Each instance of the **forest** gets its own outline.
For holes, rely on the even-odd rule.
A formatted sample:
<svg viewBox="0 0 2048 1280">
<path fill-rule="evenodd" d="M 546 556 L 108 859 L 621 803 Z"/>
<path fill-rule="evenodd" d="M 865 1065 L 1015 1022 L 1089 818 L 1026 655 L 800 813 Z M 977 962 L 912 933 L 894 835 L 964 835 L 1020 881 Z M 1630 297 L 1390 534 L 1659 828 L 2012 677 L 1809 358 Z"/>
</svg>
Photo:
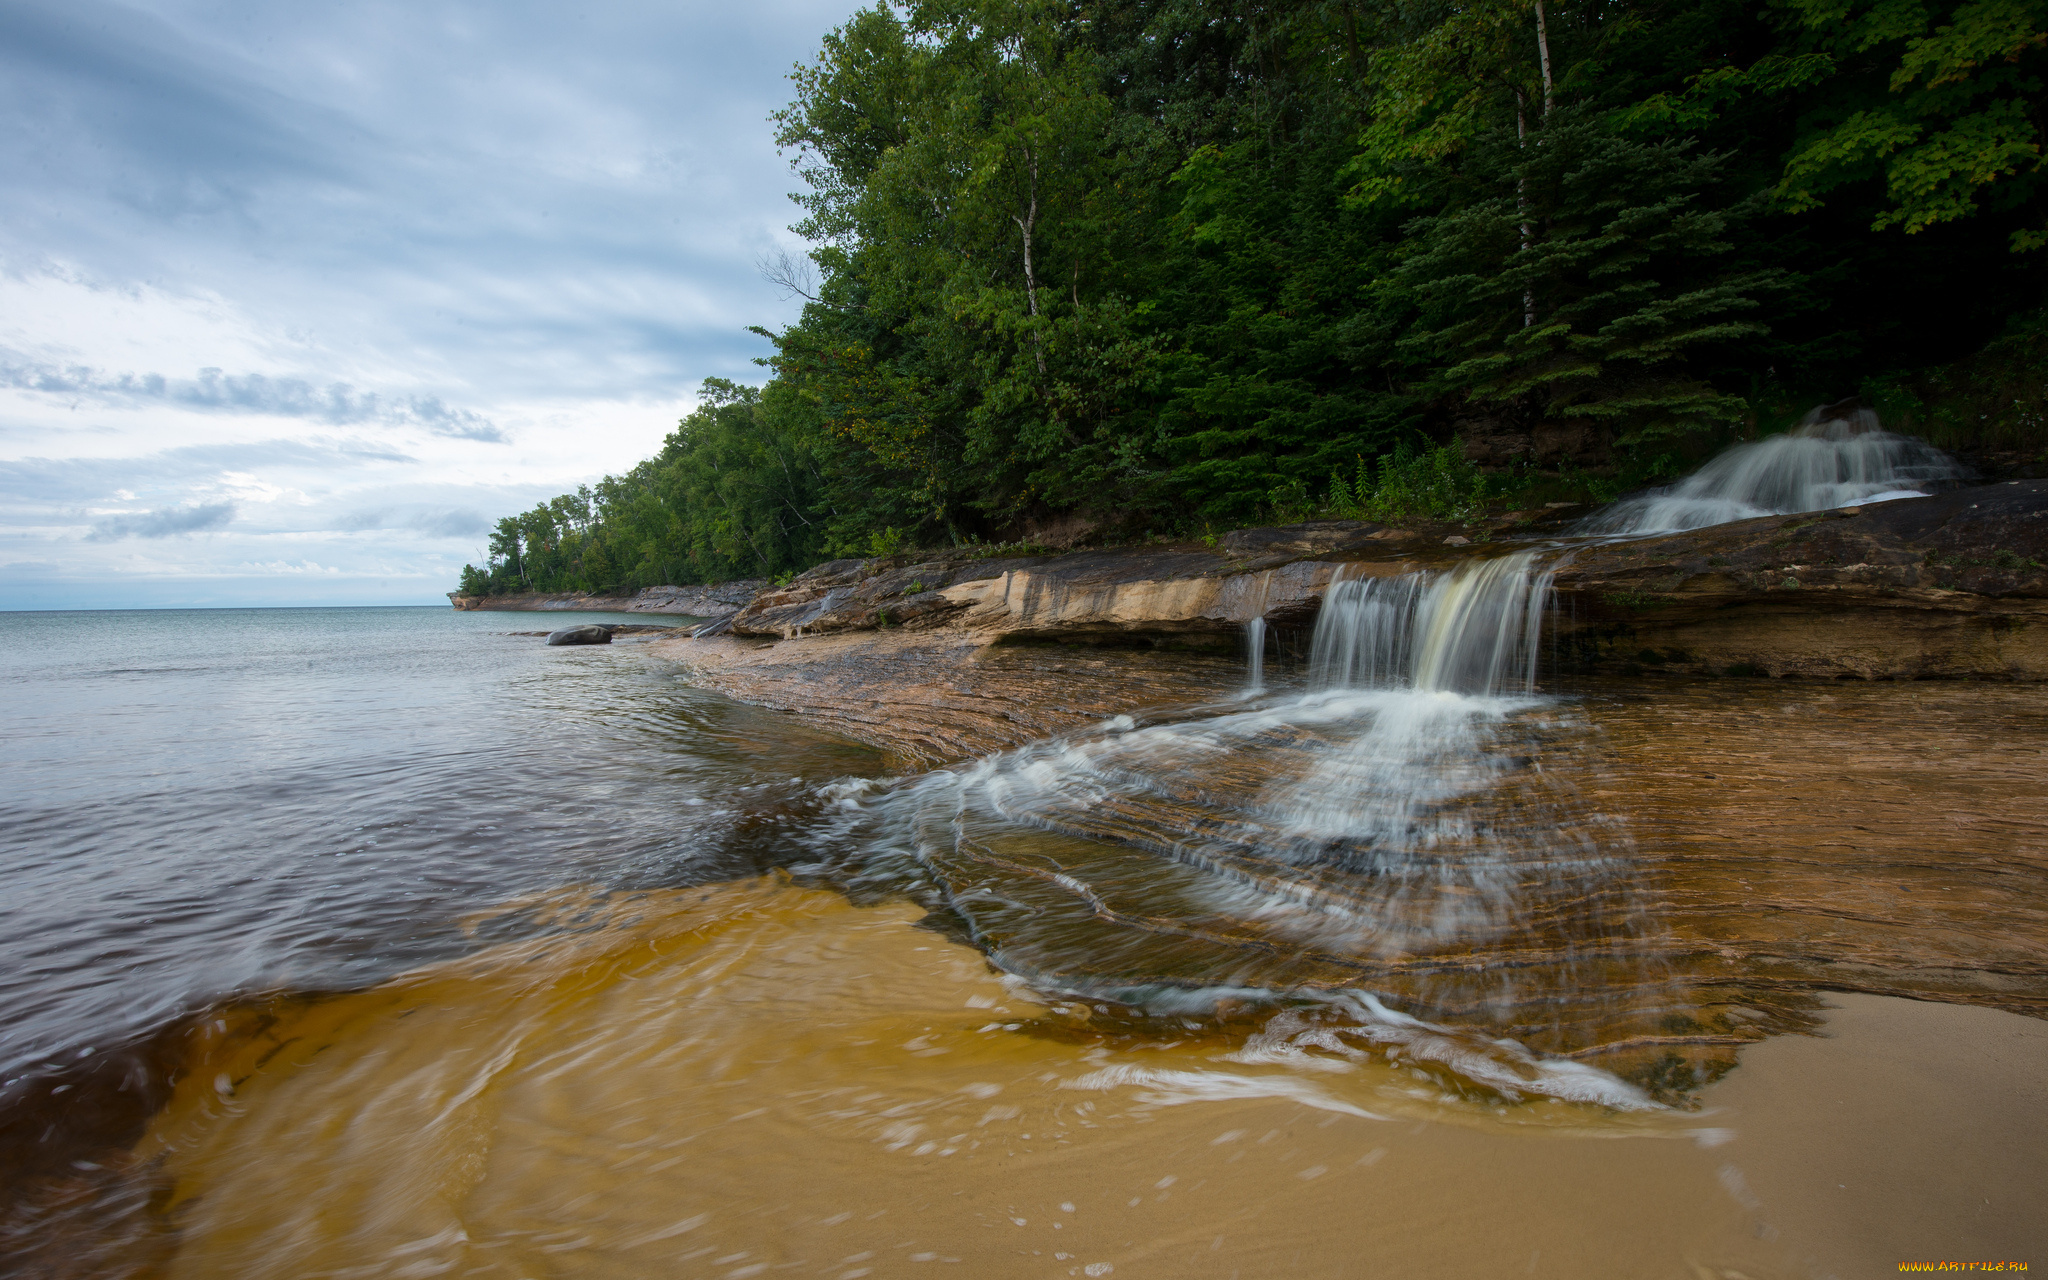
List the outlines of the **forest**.
<svg viewBox="0 0 2048 1280">
<path fill-rule="evenodd" d="M 2048 449 L 2047 0 L 1266 0 L 956 0 L 874 6 L 827 34 L 773 123 L 798 176 L 803 257 L 764 262 L 764 288 L 804 298 L 800 320 L 775 333 L 760 387 L 713 378 L 656 457 L 496 524 L 486 564 L 464 568 L 462 592 L 595 591 L 785 575 L 827 559 L 926 547 L 1198 537 L 1249 523 L 1327 515 L 1452 515 L 1535 488 L 1601 498 L 1681 473 L 1731 441 L 1783 429 L 1813 406 L 1860 395 L 1889 425 L 1966 454 L 2033 457 Z"/>
</svg>

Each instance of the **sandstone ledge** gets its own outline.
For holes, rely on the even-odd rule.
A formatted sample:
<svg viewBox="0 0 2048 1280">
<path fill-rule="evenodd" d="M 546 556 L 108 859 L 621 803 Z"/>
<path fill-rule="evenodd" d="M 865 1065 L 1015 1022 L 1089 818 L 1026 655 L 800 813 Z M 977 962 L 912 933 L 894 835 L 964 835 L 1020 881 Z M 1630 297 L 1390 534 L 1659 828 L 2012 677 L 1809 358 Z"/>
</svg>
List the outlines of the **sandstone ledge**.
<svg viewBox="0 0 2048 1280">
<path fill-rule="evenodd" d="M 1373 572 L 1400 573 L 1446 557 L 1443 547 L 1419 558 L 1404 551 L 1429 545 L 1422 534 L 1359 522 L 1330 521 L 1229 533 L 1215 544 L 1167 543 L 1036 556 L 977 557 L 973 550 L 883 561 L 842 560 L 819 565 L 786 586 L 763 593 L 719 632 L 787 640 L 900 626 L 951 629 L 974 635 L 984 643 L 1002 640 L 1139 640 L 1228 645 L 1253 618 L 1300 622 L 1312 619 L 1333 572 L 1343 562 L 1370 564 Z"/>
<path fill-rule="evenodd" d="M 2048 483 L 2030 479 L 1839 511 L 1772 517 L 1625 543 L 1551 538 L 1560 563 L 1550 633 L 1557 665 L 1578 669 L 1886 679 L 1917 678 L 2048 680 Z M 831 562 L 759 595 L 709 632 L 809 646 L 822 636 L 897 630 L 944 632 L 967 644 L 1044 641 L 1232 650 L 1254 617 L 1284 630 L 1311 624 L 1334 573 L 1395 575 L 1546 542 L 1525 540 L 1446 545 L 1447 528 L 1404 530 L 1359 522 L 1331 521 L 1234 532 L 1215 542 L 1149 545 L 1055 555 L 982 557 L 972 551 Z"/>
<path fill-rule="evenodd" d="M 528 593 L 500 596 L 468 596 L 448 592 L 451 603 L 457 611 L 510 611 L 533 612 L 562 611 L 629 612 L 668 614 L 700 618 L 726 617 L 748 604 L 767 584 L 762 578 L 702 586 L 658 586 L 646 588 L 632 596 L 603 596 L 577 592 L 555 593 Z"/>
<path fill-rule="evenodd" d="M 1763 518 L 1647 540 L 1582 547 L 1557 574 L 1559 608 L 1554 627 L 1563 659 L 1587 667 L 1650 667 L 1760 675 L 1880 679 L 1953 678 L 2048 680 L 2048 481 L 2028 480 L 1969 488 L 1931 497 L 1828 512 Z"/>
</svg>

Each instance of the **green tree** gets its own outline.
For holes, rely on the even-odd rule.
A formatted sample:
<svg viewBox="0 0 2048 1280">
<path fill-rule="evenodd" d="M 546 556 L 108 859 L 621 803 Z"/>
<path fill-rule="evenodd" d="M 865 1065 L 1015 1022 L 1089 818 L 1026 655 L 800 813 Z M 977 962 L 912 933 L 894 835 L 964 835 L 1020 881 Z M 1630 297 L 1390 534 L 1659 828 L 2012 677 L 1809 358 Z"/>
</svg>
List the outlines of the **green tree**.
<svg viewBox="0 0 2048 1280">
<path fill-rule="evenodd" d="M 1412 221 L 1399 266 L 1386 277 L 1387 297 L 1414 313 L 1399 345 L 1432 394 L 1456 393 L 1498 412 L 1599 422 L 1623 445 L 1736 425 L 1749 413 L 1743 398 L 1705 382 L 1688 360 L 1699 348 L 1763 333 L 1758 297 L 1778 282 L 1766 272 L 1739 273 L 1726 267 L 1734 225 L 1753 207 L 1715 208 L 1712 197 L 1725 161 L 1681 141 L 1641 142 L 1616 134 L 1592 111 L 1568 108 L 1555 111 L 1532 140 L 1501 132 L 1477 142 L 1450 186 L 1449 210 Z"/>
</svg>

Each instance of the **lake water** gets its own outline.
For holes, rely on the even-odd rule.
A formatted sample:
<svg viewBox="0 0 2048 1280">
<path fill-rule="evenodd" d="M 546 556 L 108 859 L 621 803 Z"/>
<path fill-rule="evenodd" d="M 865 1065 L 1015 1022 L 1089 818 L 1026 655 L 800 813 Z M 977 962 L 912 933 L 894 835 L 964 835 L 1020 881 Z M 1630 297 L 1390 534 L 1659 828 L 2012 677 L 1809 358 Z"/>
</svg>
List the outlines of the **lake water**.
<svg viewBox="0 0 2048 1280">
<path fill-rule="evenodd" d="M 345 988 L 517 933 L 527 924 L 504 904 L 554 886 L 667 887 L 738 875 L 786 857 L 783 827 L 761 816 L 809 803 L 816 782 L 873 768 L 871 752 L 803 730 L 802 722 L 693 689 L 631 646 L 556 647 L 506 633 L 583 621 L 650 622 L 644 615 L 461 613 L 443 607 L 0 613 L 0 678 L 10 690 L 0 732 L 0 934 L 0 1083 L 122 1043 L 225 995 L 253 990 Z M 481 930 L 469 918 L 484 909 L 500 912 Z"/>
</svg>

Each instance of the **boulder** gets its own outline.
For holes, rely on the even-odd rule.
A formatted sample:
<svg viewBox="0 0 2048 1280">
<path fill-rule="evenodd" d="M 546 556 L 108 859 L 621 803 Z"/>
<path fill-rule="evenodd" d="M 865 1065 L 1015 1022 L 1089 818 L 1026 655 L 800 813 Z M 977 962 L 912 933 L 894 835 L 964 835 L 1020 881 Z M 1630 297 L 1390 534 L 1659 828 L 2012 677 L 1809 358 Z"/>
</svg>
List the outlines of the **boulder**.
<svg viewBox="0 0 2048 1280">
<path fill-rule="evenodd" d="M 611 644 L 614 629 L 597 623 L 562 628 L 548 634 L 546 643 L 551 646 L 588 645 Z"/>
</svg>

